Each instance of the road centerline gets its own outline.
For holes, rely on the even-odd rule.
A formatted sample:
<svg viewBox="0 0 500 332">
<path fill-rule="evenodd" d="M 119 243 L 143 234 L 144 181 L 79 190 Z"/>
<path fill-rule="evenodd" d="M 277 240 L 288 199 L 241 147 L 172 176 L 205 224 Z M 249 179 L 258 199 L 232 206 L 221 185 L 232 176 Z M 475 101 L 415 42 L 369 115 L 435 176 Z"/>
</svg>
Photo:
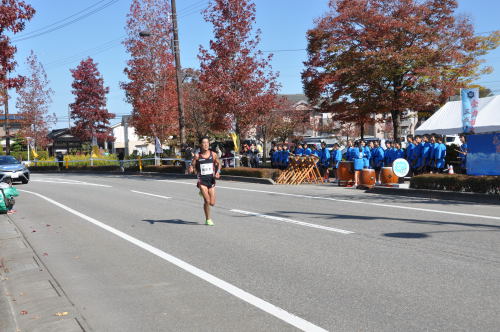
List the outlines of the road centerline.
<svg viewBox="0 0 500 332">
<path fill-rule="evenodd" d="M 356 232 L 354 232 L 341 229 L 315 224 L 299 221 L 287 218 L 280 217 L 269 215 L 253 212 L 246 211 L 237 209 L 232 209 L 229 211 L 245 215 L 264 218 L 283 222 L 288 223 L 295 224 L 307 227 L 315 228 L 345 234 L 352 234 Z"/>
<path fill-rule="evenodd" d="M 139 194 L 151 196 L 165 199 L 171 199 L 172 197 L 165 196 L 149 193 L 133 190 L 129 190 L 132 192 Z"/>
</svg>

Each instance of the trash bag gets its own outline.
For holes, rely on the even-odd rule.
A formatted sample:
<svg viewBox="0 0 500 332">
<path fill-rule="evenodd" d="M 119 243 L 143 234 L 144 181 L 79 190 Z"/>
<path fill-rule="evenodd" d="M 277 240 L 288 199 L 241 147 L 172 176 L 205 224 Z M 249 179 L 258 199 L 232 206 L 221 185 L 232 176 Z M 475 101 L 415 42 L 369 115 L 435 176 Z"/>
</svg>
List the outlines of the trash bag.
<svg viewBox="0 0 500 332">
<path fill-rule="evenodd" d="M 20 196 L 19 195 L 19 193 L 16 188 L 15 188 L 11 185 L 7 183 L 0 183 L 0 193 L 1 191 L 0 200 L 0 213 L 6 213 L 14 208 L 15 201 L 14 197 Z"/>
</svg>

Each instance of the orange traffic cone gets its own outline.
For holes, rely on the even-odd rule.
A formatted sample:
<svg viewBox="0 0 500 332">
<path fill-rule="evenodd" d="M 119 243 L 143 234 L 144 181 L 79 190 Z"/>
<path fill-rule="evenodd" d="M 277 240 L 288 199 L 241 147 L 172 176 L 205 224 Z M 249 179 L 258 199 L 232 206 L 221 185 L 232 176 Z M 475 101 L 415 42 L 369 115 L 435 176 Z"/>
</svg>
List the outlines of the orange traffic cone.
<svg viewBox="0 0 500 332">
<path fill-rule="evenodd" d="M 452 165 L 450 165 L 449 168 L 449 174 L 454 174 L 454 170 Z"/>
</svg>

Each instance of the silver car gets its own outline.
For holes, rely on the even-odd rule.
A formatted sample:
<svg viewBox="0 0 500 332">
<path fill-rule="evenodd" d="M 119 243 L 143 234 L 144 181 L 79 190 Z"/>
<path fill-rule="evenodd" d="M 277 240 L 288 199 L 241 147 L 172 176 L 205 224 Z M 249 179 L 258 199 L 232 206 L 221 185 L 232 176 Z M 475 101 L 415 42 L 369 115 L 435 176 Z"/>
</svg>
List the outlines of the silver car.
<svg viewBox="0 0 500 332">
<path fill-rule="evenodd" d="M 0 182 L 4 181 L 6 178 L 10 178 L 13 182 L 20 181 L 24 184 L 28 184 L 30 177 L 30 172 L 26 166 L 20 162 L 15 158 L 11 156 L 0 156 Z"/>
</svg>

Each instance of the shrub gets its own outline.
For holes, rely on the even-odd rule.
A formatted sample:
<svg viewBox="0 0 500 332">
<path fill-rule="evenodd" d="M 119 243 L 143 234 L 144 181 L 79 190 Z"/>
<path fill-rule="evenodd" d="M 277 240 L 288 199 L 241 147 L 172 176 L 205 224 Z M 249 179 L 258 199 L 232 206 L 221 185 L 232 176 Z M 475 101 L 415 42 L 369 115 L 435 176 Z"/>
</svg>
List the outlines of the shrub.
<svg viewBox="0 0 500 332">
<path fill-rule="evenodd" d="M 58 167 L 57 166 L 53 166 L 55 164 L 52 164 L 52 166 L 47 165 L 38 165 L 36 166 L 32 165 L 29 167 L 30 171 L 57 171 L 58 169 Z"/>
<path fill-rule="evenodd" d="M 280 173 L 280 171 L 276 169 L 260 168 L 236 167 L 238 168 L 226 168 L 222 169 L 222 174 L 224 175 L 243 176 L 248 177 L 265 178 L 269 178 L 274 179 L 278 177 Z"/>
<path fill-rule="evenodd" d="M 147 166 L 143 166 L 143 171 L 148 172 L 172 173 L 184 174 L 184 171 L 182 166 L 164 165 L 159 166 L 149 165 L 145 165 Z"/>
<path fill-rule="evenodd" d="M 412 178 L 410 182 L 410 187 L 416 189 L 444 190 L 462 192 L 470 192 L 500 195 L 500 176 L 471 176 L 456 174 L 457 175 L 441 174 L 426 174 L 424 175 L 419 175 Z"/>
</svg>

